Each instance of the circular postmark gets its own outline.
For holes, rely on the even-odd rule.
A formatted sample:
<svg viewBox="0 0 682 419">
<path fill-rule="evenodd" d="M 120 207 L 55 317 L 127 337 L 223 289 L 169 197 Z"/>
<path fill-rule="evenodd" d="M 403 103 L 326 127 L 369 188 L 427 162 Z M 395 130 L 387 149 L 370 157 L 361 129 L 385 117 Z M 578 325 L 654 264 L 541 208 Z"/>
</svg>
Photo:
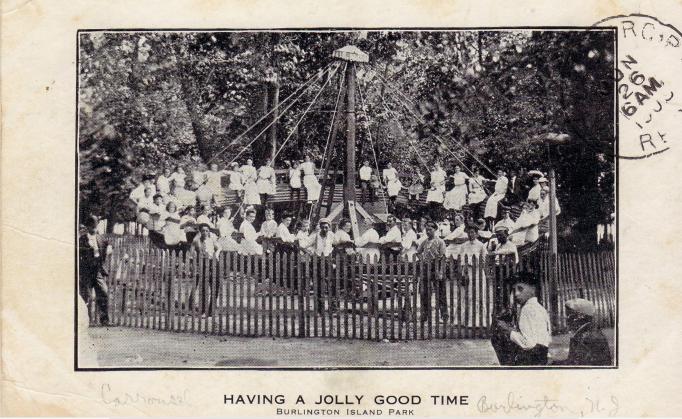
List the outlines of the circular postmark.
<svg viewBox="0 0 682 419">
<path fill-rule="evenodd" d="M 631 14 L 605 18 L 594 25 L 596 27 L 615 27 L 617 31 L 617 49 L 615 70 L 619 138 L 618 157 L 626 159 L 641 159 L 661 154 L 674 146 L 682 125 L 682 33 L 672 25 L 664 23 L 655 17 L 641 14 Z"/>
</svg>

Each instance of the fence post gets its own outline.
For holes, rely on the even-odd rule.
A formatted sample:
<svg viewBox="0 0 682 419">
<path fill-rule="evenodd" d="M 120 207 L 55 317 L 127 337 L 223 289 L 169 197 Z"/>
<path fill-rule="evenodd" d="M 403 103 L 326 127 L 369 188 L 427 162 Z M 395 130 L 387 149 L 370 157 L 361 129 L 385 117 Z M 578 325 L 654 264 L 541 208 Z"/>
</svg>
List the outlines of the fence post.
<svg viewBox="0 0 682 419">
<path fill-rule="evenodd" d="M 298 295 L 298 337 L 305 337 L 305 316 L 304 299 L 303 274 L 302 269 L 304 269 L 304 264 L 307 266 L 306 262 L 307 258 L 305 254 L 299 253 L 297 264 L 296 280 Z"/>
<path fill-rule="evenodd" d="M 549 254 L 550 261 L 549 266 L 549 271 L 550 303 L 549 301 L 550 309 L 550 315 L 552 319 L 553 327 L 554 328 L 560 327 L 559 318 L 560 311 L 557 285 L 558 277 L 558 273 L 557 254 L 553 252 Z"/>
</svg>

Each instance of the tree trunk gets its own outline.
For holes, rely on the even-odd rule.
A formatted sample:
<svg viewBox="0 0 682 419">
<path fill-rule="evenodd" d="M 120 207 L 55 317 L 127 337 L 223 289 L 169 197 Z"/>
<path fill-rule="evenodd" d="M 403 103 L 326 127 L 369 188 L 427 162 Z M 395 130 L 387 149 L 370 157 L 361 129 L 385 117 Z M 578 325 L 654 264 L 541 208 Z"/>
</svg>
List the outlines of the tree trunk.
<svg viewBox="0 0 682 419">
<path fill-rule="evenodd" d="M 207 137 L 206 132 L 201 123 L 204 114 L 192 103 L 189 82 L 182 75 L 180 76 L 182 97 L 189 115 L 192 129 L 201 159 L 206 163 L 212 158 L 212 145 Z"/>
</svg>

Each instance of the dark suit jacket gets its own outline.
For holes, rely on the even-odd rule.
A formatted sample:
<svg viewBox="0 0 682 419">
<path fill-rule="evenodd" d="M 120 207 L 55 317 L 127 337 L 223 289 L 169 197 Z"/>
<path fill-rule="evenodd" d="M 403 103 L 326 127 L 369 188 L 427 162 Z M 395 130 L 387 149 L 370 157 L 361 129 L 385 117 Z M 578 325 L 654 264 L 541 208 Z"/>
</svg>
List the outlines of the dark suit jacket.
<svg viewBox="0 0 682 419">
<path fill-rule="evenodd" d="M 108 275 L 104 267 L 106 260 L 106 251 L 109 244 L 108 240 L 103 235 L 97 234 L 96 239 L 99 250 L 99 257 L 95 257 L 95 249 L 89 245 L 87 234 L 82 234 L 79 238 L 79 265 L 81 270 L 87 270 L 93 272 L 99 272 L 105 275 Z"/>
<path fill-rule="evenodd" d="M 522 187 L 521 189 L 522 179 L 518 176 L 517 175 L 513 181 L 512 182 L 512 178 L 509 179 L 508 188 L 508 192 L 513 195 L 517 197 L 521 196 Z"/>
<path fill-rule="evenodd" d="M 593 329 L 591 324 L 587 324 L 577 331 L 570 341 L 568 358 L 563 361 L 556 362 L 557 365 L 577 365 L 600 366 L 607 366 L 612 365 L 612 361 L 611 352 L 606 338 L 600 330 Z"/>
</svg>

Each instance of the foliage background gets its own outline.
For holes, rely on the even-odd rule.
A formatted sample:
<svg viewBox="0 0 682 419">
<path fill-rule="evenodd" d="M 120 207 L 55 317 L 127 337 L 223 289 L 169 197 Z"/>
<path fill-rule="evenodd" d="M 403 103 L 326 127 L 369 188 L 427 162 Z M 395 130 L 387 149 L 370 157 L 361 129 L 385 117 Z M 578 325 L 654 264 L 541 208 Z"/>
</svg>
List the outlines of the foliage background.
<svg viewBox="0 0 682 419">
<path fill-rule="evenodd" d="M 562 212 L 559 225 L 574 245 L 588 246 L 596 240 L 596 224 L 611 222 L 614 206 L 614 33 L 610 31 L 527 31 L 506 31 L 226 32 L 191 32 L 81 33 L 79 41 L 79 124 L 80 213 L 93 212 L 115 221 L 131 216 L 125 201 L 129 192 L 145 173 L 159 173 L 164 165 L 200 166 L 212 158 L 222 165 L 228 162 L 269 123 L 268 118 L 221 154 L 216 154 L 270 110 L 274 79 L 278 83 L 280 101 L 294 92 L 299 86 L 333 61 L 333 50 L 352 43 L 370 55 L 370 64 L 357 68 L 358 84 L 365 102 L 358 132 L 358 161 L 373 160 L 372 145 L 382 167 L 389 160 L 401 171 L 409 172 L 439 160 L 449 169 L 460 161 L 469 167 L 482 164 L 492 169 L 548 169 L 548 150 L 533 139 L 546 132 L 570 133 L 574 141 L 552 152 L 551 165 L 556 169 Z M 324 81 L 324 77 L 280 118 L 275 134 L 279 145 L 290 135 L 275 164 L 280 167 L 285 160 L 302 158 L 303 149 L 320 157 L 325 146 L 339 81 L 331 80 L 305 118 L 293 128 Z M 239 161 L 251 156 L 257 166 L 272 153 L 269 131 L 245 149 Z M 401 102 L 415 111 L 415 118 Z"/>
</svg>

